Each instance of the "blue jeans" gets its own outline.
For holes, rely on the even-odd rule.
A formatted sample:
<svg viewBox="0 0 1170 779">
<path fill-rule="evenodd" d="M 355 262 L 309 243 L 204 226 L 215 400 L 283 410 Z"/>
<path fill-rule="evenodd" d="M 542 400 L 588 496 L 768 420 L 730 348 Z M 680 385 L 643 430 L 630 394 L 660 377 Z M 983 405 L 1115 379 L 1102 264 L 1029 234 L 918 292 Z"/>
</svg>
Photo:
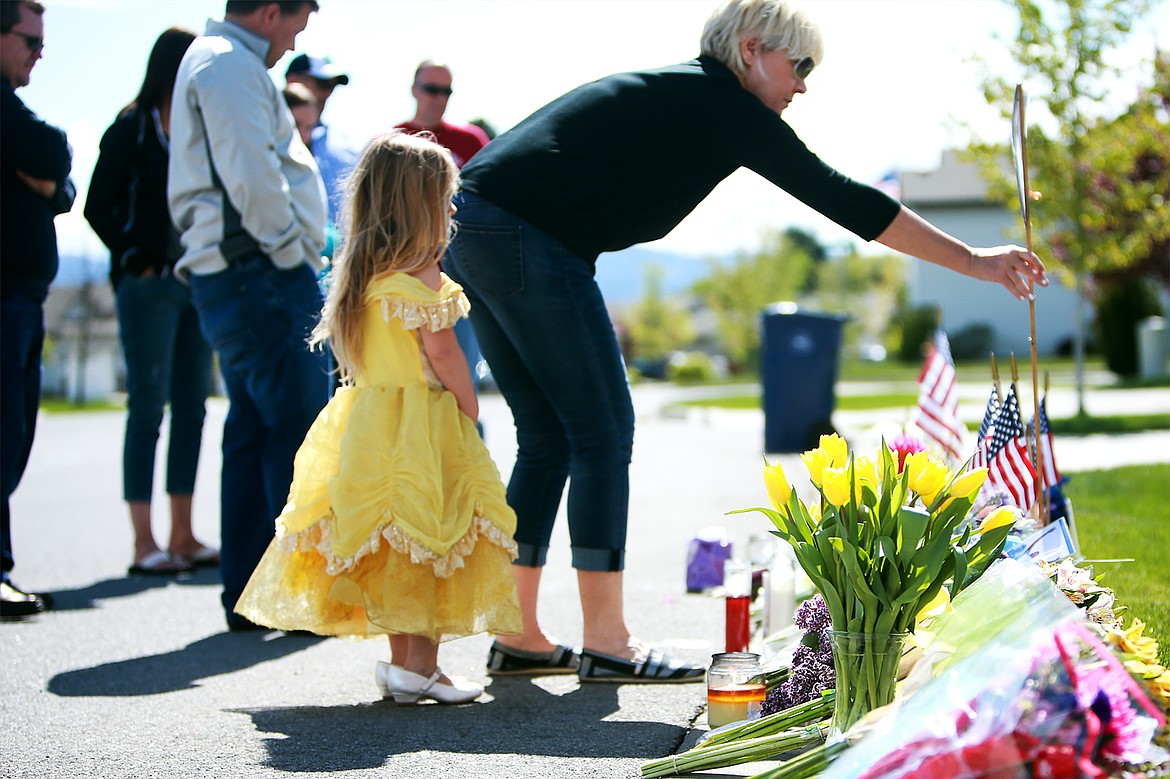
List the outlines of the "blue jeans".
<svg viewBox="0 0 1170 779">
<path fill-rule="evenodd" d="M 263 254 L 243 256 L 221 273 L 189 276 L 192 295 L 206 339 L 218 353 L 230 404 L 223 432 L 223 459 L 221 483 L 221 572 L 224 588 L 222 601 L 230 623 L 242 618 L 233 615 L 234 605 L 274 534 L 274 520 L 285 504 L 292 479 L 294 457 L 308 429 L 328 399 L 327 362 L 321 351 L 310 352 L 305 342 L 319 316 L 323 300 L 313 270 L 305 264 L 289 270 L 277 269 Z"/>
<path fill-rule="evenodd" d="M 2 292 L 0 296 L 0 376 L 3 382 L 0 399 L 0 481 L 3 491 L 3 502 L 0 508 L 0 569 L 4 581 L 8 581 L 14 562 L 10 528 L 10 497 L 18 486 L 28 461 L 35 433 L 41 390 L 41 360 L 44 337 L 44 323 L 41 303 L 17 294 Z"/>
<path fill-rule="evenodd" d="M 167 454 L 166 492 L 171 495 L 192 495 L 200 450 L 206 400 L 210 392 L 212 352 L 202 334 L 189 289 L 174 276 L 123 276 L 115 294 L 120 337 L 126 366 L 127 414 L 123 454 L 123 496 L 126 501 L 151 501 L 156 448 L 165 407 L 169 404 L 171 413 Z"/>
<path fill-rule="evenodd" d="M 458 230 L 447 254 L 446 271 L 463 286 L 472 304 L 471 320 L 482 351 L 516 421 L 518 453 L 506 494 L 517 515 L 518 565 L 543 566 L 565 483 L 569 480 L 568 515 L 573 567 L 583 571 L 620 571 L 624 566 L 634 416 L 625 367 L 611 321 L 590 264 L 547 234 L 475 195 L 463 194 L 457 198 Z"/>
</svg>

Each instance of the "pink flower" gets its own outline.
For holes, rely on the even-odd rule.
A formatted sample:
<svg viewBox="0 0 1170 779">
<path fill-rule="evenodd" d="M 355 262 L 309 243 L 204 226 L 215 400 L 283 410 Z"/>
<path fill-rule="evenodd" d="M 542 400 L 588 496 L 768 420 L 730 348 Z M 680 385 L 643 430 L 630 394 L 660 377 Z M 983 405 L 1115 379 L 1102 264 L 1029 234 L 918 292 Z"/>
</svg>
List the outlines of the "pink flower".
<svg viewBox="0 0 1170 779">
<path fill-rule="evenodd" d="M 920 439 L 903 433 L 895 437 L 892 442 L 888 444 L 889 448 L 897 454 L 898 462 L 897 468 L 899 473 L 903 470 L 905 459 L 909 454 L 926 451 L 926 446 Z"/>
</svg>

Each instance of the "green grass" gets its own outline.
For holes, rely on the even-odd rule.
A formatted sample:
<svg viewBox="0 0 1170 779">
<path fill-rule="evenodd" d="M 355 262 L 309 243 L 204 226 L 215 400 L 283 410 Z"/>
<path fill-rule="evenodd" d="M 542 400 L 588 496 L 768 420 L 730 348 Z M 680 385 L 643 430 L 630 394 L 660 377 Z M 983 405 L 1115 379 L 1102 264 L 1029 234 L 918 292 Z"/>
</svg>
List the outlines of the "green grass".
<svg viewBox="0 0 1170 779">
<path fill-rule="evenodd" d="M 125 403 L 115 400 L 92 400 L 79 404 L 65 398 L 53 397 L 42 397 L 39 408 L 48 413 L 67 413 L 83 411 L 102 411 L 125 410 Z"/>
<path fill-rule="evenodd" d="M 1089 416 L 1054 419 L 1050 422 L 1056 435 L 1081 436 L 1100 433 L 1117 434 L 1141 432 L 1151 430 L 1170 430 L 1170 414 L 1142 414 L 1138 415 L 1101 417 Z M 917 394 L 875 394 L 871 395 L 849 395 L 837 397 L 835 406 L 837 410 L 846 411 L 889 409 L 893 412 L 904 412 L 917 404 Z M 761 407 L 760 395 L 754 393 L 746 394 L 737 392 L 723 397 L 684 401 L 680 405 L 734 410 L 757 409 Z M 967 422 L 968 428 L 973 431 L 978 429 L 979 421 Z"/>
<path fill-rule="evenodd" d="M 1147 624 L 1146 633 L 1159 641 L 1160 663 L 1170 665 L 1170 516 L 1170 464 L 1125 467 L 1072 474 L 1065 492 L 1072 502 L 1082 554 L 1089 560 L 1134 559 L 1133 563 L 1093 563 L 1094 570 L 1102 584 L 1113 589 L 1119 602 L 1127 607 L 1125 626 L 1135 616 Z"/>
<path fill-rule="evenodd" d="M 1051 426 L 1054 433 L 1060 435 L 1080 436 L 1098 433 L 1116 434 L 1140 432 L 1150 430 L 1170 430 L 1170 415 L 1165 413 L 1107 417 L 1082 416 L 1051 420 Z"/>
</svg>

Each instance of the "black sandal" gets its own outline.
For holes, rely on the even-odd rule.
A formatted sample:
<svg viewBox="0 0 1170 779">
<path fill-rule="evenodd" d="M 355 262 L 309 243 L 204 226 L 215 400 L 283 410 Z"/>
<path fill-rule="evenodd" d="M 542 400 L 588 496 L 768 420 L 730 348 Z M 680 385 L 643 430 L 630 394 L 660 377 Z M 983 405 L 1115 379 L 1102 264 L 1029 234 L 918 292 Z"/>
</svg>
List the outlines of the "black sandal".
<svg viewBox="0 0 1170 779">
<path fill-rule="evenodd" d="M 590 650 L 582 649 L 581 654 L 579 677 L 582 682 L 632 683 L 681 683 L 703 681 L 706 670 L 704 666 L 680 662 L 658 650 L 651 649 L 642 651 L 639 659 L 631 660 Z"/>
<path fill-rule="evenodd" d="M 564 674 L 577 672 L 580 657 L 570 646 L 560 645 L 550 652 L 532 652 L 509 647 L 494 641 L 489 651 L 487 666 L 487 672 L 494 676 Z"/>
</svg>

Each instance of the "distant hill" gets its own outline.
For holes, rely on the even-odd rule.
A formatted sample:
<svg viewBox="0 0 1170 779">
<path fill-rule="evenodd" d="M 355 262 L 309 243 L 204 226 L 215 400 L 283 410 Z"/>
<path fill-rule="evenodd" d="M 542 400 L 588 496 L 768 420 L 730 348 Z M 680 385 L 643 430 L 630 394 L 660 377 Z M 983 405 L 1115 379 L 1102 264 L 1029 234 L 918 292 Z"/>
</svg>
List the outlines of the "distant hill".
<svg viewBox="0 0 1170 779">
<path fill-rule="evenodd" d="M 709 275 L 709 258 L 672 252 L 652 250 L 636 246 L 617 252 L 602 254 L 598 261 L 596 278 L 609 304 L 620 305 L 633 303 L 641 299 L 646 278 L 647 268 L 657 265 L 662 271 L 662 294 L 670 296 L 686 293 L 695 282 Z M 107 278 L 108 260 L 69 255 L 60 257 L 60 265 L 54 287 L 78 286 L 86 280 L 103 281 Z"/>
<path fill-rule="evenodd" d="M 597 261 L 596 279 L 608 303 L 621 305 L 636 302 L 642 297 L 647 268 L 657 265 L 661 272 L 662 293 L 669 296 L 686 293 L 695 282 L 709 276 L 711 259 L 722 263 L 723 258 L 712 258 L 653 250 L 635 246 L 621 251 L 602 254 Z"/>
</svg>

